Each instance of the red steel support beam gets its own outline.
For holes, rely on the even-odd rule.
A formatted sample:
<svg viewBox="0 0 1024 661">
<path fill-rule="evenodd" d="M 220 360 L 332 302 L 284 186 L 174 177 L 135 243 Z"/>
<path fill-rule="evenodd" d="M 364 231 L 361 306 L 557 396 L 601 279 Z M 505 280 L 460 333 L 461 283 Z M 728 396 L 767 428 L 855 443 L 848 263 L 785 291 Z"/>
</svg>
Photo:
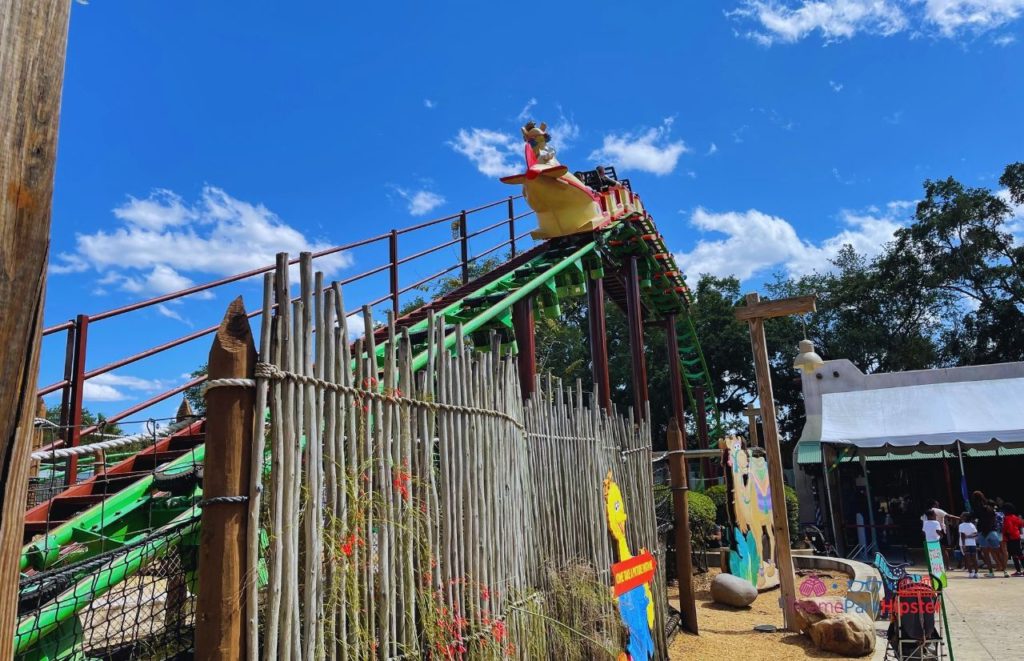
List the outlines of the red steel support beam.
<svg viewBox="0 0 1024 661">
<path fill-rule="evenodd" d="M 596 397 L 599 404 L 605 411 L 611 413 L 610 381 L 607 342 L 606 319 L 603 278 L 595 278 L 588 281 L 588 310 L 589 336 L 592 364 L 592 374 Z"/>
<path fill-rule="evenodd" d="M 396 319 L 399 315 L 399 290 L 398 267 L 399 263 L 398 248 L 398 231 L 393 229 L 390 233 L 389 240 L 389 248 L 390 266 L 389 270 L 390 278 L 390 290 L 392 301 L 392 309 Z"/>
<path fill-rule="evenodd" d="M 469 273 L 469 248 L 468 241 L 467 220 L 466 211 L 461 211 L 459 218 L 459 231 L 462 273 L 462 283 L 467 284 L 470 278 Z"/>
<path fill-rule="evenodd" d="M 515 257 L 517 252 L 516 245 L 515 220 L 514 207 L 514 199 L 511 195 L 508 199 L 507 206 L 509 230 L 509 240 L 511 247 L 511 257 Z"/>
<path fill-rule="evenodd" d="M 625 276 L 625 284 L 627 304 L 627 321 L 631 354 L 634 400 L 634 416 L 638 422 L 646 417 L 646 405 L 648 401 L 648 387 L 644 345 L 642 315 L 642 303 L 640 297 L 639 281 L 636 256 L 631 256 L 628 260 Z"/>
<path fill-rule="evenodd" d="M 523 400 L 530 398 L 534 392 L 536 369 L 535 332 L 532 297 L 527 297 L 513 304 L 513 326 L 518 352 L 517 360 Z"/>
<path fill-rule="evenodd" d="M 685 404 L 680 363 L 678 353 L 678 339 L 675 314 L 668 314 L 664 320 L 666 332 L 666 348 L 669 371 L 673 416 L 678 423 L 684 439 L 683 447 L 685 448 Z"/>
<path fill-rule="evenodd" d="M 69 426 L 65 431 L 65 447 L 74 447 L 80 444 L 82 425 L 82 406 L 85 384 L 85 366 L 87 349 L 89 317 L 85 315 L 78 315 L 75 324 L 75 346 L 74 363 L 71 378 L 71 391 L 70 395 L 68 421 Z M 65 486 L 70 486 L 75 484 L 77 480 L 77 472 L 78 456 L 74 455 L 68 459 L 68 465 L 65 475 Z"/>
</svg>

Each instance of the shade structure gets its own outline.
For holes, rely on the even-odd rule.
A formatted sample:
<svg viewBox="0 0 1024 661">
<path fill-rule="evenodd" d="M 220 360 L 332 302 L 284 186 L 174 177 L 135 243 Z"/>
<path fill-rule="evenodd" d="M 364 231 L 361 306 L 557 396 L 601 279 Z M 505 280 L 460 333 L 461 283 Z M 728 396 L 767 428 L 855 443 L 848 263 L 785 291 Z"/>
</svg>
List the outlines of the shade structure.
<svg viewBox="0 0 1024 661">
<path fill-rule="evenodd" d="M 822 398 L 822 442 L 854 445 L 864 450 L 875 449 L 890 451 L 901 449 L 913 450 L 919 446 L 947 446 L 958 442 L 972 446 L 1024 444 L 1024 378 L 931 384 L 826 394 Z"/>
<path fill-rule="evenodd" d="M 847 360 L 826 361 L 814 374 L 803 375 L 807 420 L 798 449 L 808 456 L 816 443 L 852 446 L 858 455 L 936 453 L 959 443 L 961 447 L 981 449 L 1024 447 L 1024 362 L 896 373 L 864 375 Z"/>
</svg>

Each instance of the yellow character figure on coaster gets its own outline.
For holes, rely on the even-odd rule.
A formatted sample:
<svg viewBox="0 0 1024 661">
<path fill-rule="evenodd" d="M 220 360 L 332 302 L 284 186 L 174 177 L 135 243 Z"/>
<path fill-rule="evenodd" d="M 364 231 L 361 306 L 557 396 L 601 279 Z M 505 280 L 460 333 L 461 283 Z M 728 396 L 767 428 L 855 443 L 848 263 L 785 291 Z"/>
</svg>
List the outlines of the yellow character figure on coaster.
<svg viewBox="0 0 1024 661">
<path fill-rule="evenodd" d="M 654 609 L 653 598 L 649 583 L 644 583 L 616 597 L 621 618 L 629 631 L 629 639 L 625 654 L 619 656 L 619 661 L 648 661 L 653 658 L 655 653 L 652 632 L 654 624 Z M 626 528 L 627 516 L 621 491 L 609 471 L 604 481 L 604 492 L 609 531 L 616 544 L 616 554 L 620 563 L 634 557 L 629 548 L 626 536 Z M 647 549 L 640 549 L 640 555 L 645 554 Z"/>
<path fill-rule="evenodd" d="M 508 184 L 521 184 L 526 201 L 536 213 L 539 227 L 530 234 L 537 239 L 549 239 L 594 230 L 608 221 L 600 209 L 597 194 L 584 184 L 555 158 L 555 151 L 551 146 L 546 124 L 541 123 L 539 127 L 529 121 L 521 130 L 525 144 L 525 157 L 527 168 L 524 173 L 502 177 L 501 182 Z"/>
</svg>

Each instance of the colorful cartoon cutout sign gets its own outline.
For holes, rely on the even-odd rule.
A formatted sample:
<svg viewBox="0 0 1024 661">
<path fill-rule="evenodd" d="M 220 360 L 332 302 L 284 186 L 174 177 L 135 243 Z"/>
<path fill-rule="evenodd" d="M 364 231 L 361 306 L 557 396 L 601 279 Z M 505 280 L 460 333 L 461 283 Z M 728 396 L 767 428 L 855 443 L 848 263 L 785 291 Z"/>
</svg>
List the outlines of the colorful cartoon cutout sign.
<svg viewBox="0 0 1024 661">
<path fill-rule="evenodd" d="M 631 553 L 626 537 L 626 525 L 627 517 L 622 494 L 610 471 L 604 481 L 604 491 L 609 531 L 616 545 L 616 555 L 620 561 L 611 566 L 614 583 L 613 590 L 621 617 L 629 633 L 629 638 L 624 657 L 630 661 L 649 661 L 654 658 L 655 652 L 652 632 L 654 625 L 654 603 L 650 585 L 656 566 L 655 558 L 645 548 L 635 556 Z"/>
<path fill-rule="evenodd" d="M 734 526 L 732 533 L 733 540 L 729 558 L 729 569 L 732 574 L 747 579 L 760 590 L 776 587 L 779 581 L 775 558 L 775 542 L 772 520 L 771 489 L 766 458 L 749 450 L 738 437 L 729 437 L 721 441 L 728 453 L 729 476 L 731 491 L 730 507 Z"/>
<path fill-rule="evenodd" d="M 929 572 L 932 579 L 933 587 L 940 589 L 947 587 L 948 583 L 944 565 L 942 549 L 939 540 L 926 541 L 925 548 L 929 563 Z"/>
</svg>

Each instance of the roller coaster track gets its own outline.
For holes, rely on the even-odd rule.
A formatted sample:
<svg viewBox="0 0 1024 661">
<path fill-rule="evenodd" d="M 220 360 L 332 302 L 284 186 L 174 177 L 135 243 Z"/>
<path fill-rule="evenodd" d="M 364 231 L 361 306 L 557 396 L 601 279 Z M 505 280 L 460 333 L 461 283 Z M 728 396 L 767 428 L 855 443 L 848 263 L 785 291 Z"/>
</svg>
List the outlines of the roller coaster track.
<svg viewBox="0 0 1024 661">
<path fill-rule="evenodd" d="M 21 558 L 23 611 L 14 644 L 21 658 L 41 658 L 33 650 L 46 638 L 62 637 L 61 649 L 74 644 L 74 631 L 68 633 L 69 623 L 91 598 L 95 598 L 141 569 L 147 556 L 166 552 L 158 533 L 169 526 L 198 528 L 201 484 L 194 467 L 202 465 L 204 420 L 188 423 L 121 462 L 33 508 L 26 517 L 26 544 Z M 706 413 L 717 433 L 720 423 L 710 376 L 697 337 L 685 280 L 640 199 L 625 185 L 602 190 L 602 203 L 612 221 L 598 232 L 550 240 L 517 254 L 487 273 L 468 282 L 468 248 L 467 211 L 458 216 L 459 236 L 449 244 L 461 242 L 463 261 L 432 278 L 462 267 L 464 285 L 396 319 L 396 326 L 409 334 L 414 350 L 413 370 L 421 369 L 428 362 L 424 348 L 429 314 L 445 318 L 447 347 L 455 345 L 457 325 L 477 348 L 486 349 L 496 334 L 503 352 L 516 352 L 512 310 L 517 301 L 529 300 L 540 317 L 559 318 L 561 300 L 585 293 L 588 277 L 604 277 L 609 298 L 625 310 L 626 288 L 620 268 L 626 259 L 637 258 L 644 320 L 653 321 L 675 314 L 677 321 L 678 353 L 686 394 L 693 407 L 697 406 L 696 388 L 704 388 Z M 391 239 L 391 264 L 366 273 L 391 269 L 391 295 L 371 303 L 392 302 L 392 312 L 397 312 L 399 295 L 425 282 L 399 290 L 397 280 L 398 258 L 395 239 L 410 228 L 381 235 Z M 508 198 L 509 239 L 497 249 L 524 237 L 515 235 L 516 215 Z M 374 330 L 378 360 L 383 360 L 387 329 Z M 101 563 L 111 554 L 123 558 L 124 571 L 115 571 Z M 44 579 L 48 572 L 61 573 L 61 581 L 49 586 Z M 172 543 L 193 540 L 195 536 L 177 535 Z M 178 486 L 168 486 L 176 474 L 185 475 Z M 450 217 L 415 226 L 413 230 L 455 218 Z M 204 331 L 186 336 L 192 339 L 208 334 Z M 234 276 L 214 284 L 238 281 Z"/>
</svg>

